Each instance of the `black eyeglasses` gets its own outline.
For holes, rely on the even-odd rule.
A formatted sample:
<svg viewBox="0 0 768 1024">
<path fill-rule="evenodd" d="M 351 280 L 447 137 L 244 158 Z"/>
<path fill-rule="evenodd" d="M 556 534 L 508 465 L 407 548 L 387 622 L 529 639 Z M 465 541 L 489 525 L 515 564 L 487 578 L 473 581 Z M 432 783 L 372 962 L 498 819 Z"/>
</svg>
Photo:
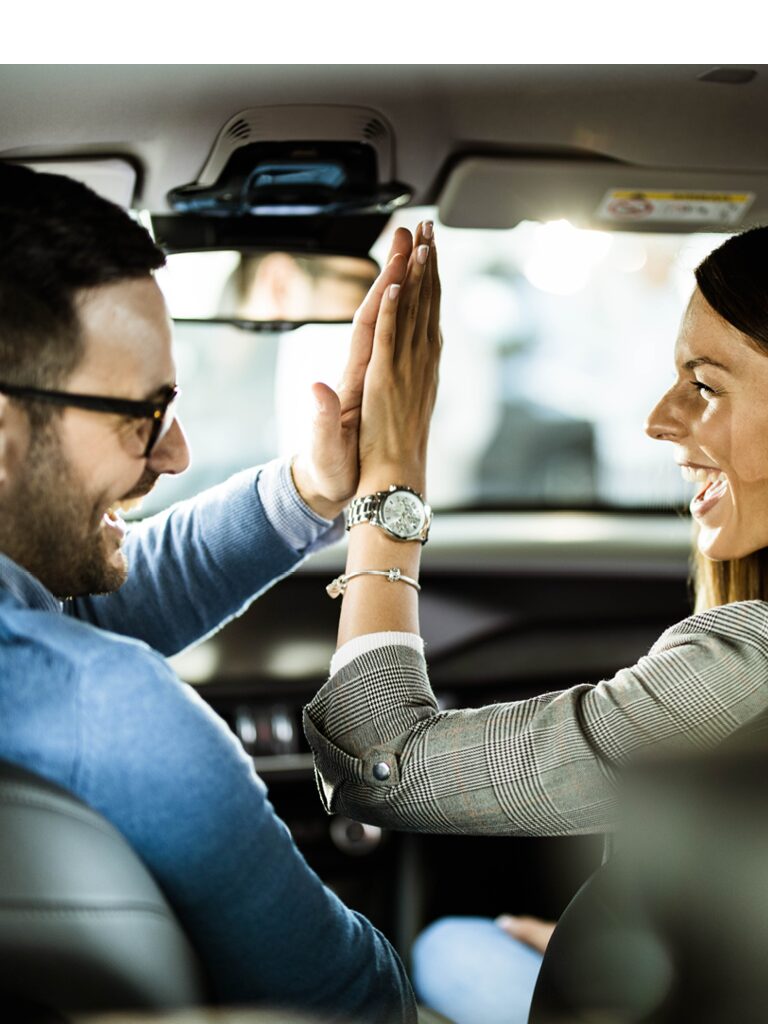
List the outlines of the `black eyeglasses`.
<svg viewBox="0 0 768 1024">
<path fill-rule="evenodd" d="M 155 401 L 143 401 L 79 394 L 6 384 L 0 381 L 0 392 L 15 397 L 26 398 L 62 406 L 69 406 L 97 412 L 121 415 L 131 418 L 148 420 L 146 444 L 144 448 L 142 458 L 148 458 L 156 445 L 168 432 L 175 419 L 175 405 L 181 389 L 177 386 L 168 386 L 163 389 L 163 397 Z"/>
</svg>

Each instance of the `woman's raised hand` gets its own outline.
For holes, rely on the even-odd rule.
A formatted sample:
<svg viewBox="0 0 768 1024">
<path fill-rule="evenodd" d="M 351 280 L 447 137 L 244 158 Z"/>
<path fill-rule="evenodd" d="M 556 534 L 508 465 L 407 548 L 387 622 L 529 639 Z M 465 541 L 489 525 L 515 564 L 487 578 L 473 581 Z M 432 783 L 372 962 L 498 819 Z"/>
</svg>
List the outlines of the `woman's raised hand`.
<svg viewBox="0 0 768 1024">
<path fill-rule="evenodd" d="M 359 480 L 356 494 L 361 497 L 387 490 L 392 484 L 404 486 L 424 494 L 426 475 L 426 453 L 430 422 L 436 395 L 441 341 L 439 321 L 440 291 L 432 224 L 428 222 L 418 226 L 413 241 L 407 232 L 408 259 L 399 279 L 387 284 L 379 304 L 363 386 L 359 431 Z M 339 625 L 339 644 L 374 632 L 418 632 L 418 591 L 412 584 L 418 578 L 422 544 L 417 538 L 403 541 L 365 521 L 350 528 L 345 576 L 353 582 L 344 595 Z"/>
<path fill-rule="evenodd" d="M 403 484 L 423 493 L 426 479 L 426 457 L 429 428 L 437 390 L 439 362 L 442 342 L 440 328 L 440 287 L 432 222 L 424 222 L 416 229 L 404 283 L 388 285 L 380 303 L 372 341 L 372 351 L 365 376 L 359 432 L 360 477 L 357 494 L 366 494 L 385 489 L 392 483 Z"/>
</svg>

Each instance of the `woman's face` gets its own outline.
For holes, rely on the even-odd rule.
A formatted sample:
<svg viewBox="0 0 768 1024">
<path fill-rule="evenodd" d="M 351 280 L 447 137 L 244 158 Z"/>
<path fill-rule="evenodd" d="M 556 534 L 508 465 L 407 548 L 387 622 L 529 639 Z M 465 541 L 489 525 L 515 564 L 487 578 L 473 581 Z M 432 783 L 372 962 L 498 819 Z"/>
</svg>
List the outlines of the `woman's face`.
<svg viewBox="0 0 768 1024">
<path fill-rule="evenodd" d="M 690 505 L 692 515 L 699 525 L 698 546 L 702 554 L 714 560 L 729 560 L 743 557 L 768 545 L 768 355 L 751 340 L 716 314 L 696 287 L 683 319 L 675 347 L 676 380 L 647 418 L 646 431 L 653 438 L 673 442 L 675 460 L 681 467 L 684 479 L 697 482 L 697 492 Z"/>
</svg>

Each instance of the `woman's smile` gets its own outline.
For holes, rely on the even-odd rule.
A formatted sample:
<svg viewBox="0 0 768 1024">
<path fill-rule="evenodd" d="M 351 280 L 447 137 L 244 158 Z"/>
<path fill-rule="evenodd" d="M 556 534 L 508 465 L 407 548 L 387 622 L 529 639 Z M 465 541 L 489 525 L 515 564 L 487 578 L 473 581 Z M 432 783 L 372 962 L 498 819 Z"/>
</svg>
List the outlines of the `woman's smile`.
<svg viewBox="0 0 768 1024">
<path fill-rule="evenodd" d="M 721 473 L 713 479 L 709 479 L 703 489 L 693 497 L 690 503 L 690 510 L 693 517 L 702 522 L 714 511 L 721 501 L 729 492 L 728 481 L 726 475 Z"/>
</svg>

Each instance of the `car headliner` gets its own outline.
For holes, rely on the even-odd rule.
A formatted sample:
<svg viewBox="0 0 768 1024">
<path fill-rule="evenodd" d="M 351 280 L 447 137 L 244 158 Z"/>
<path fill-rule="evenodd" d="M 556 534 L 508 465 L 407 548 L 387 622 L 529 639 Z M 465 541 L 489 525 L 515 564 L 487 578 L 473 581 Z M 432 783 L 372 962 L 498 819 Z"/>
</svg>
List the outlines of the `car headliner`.
<svg viewBox="0 0 768 1024">
<path fill-rule="evenodd" d="M 392 123 L 397 144 L 397 177 L 415 187 L 415 202 L 433 201 L 441 169 L 455 153 L 486 151 L 527 154 L 576 153 L 608 157 L 645 167 L 768 172 L 768 136 L 763 129 L 768 102 L 768 65 L 729 65 L 757 70 L 755 79 L 740 86 L 699 80 L 714 65 L 3 65 L 0 69 L 3 102 L 0 108 L 0 158 L 129 154 L 142 168 L 141 204 L 157 212 L 166 209 L 166 191 L 196 178 L 222 125 L 236 112 L 253 106 L 296 103 L 356 105 L 375 108 Z"/>
</svg>

